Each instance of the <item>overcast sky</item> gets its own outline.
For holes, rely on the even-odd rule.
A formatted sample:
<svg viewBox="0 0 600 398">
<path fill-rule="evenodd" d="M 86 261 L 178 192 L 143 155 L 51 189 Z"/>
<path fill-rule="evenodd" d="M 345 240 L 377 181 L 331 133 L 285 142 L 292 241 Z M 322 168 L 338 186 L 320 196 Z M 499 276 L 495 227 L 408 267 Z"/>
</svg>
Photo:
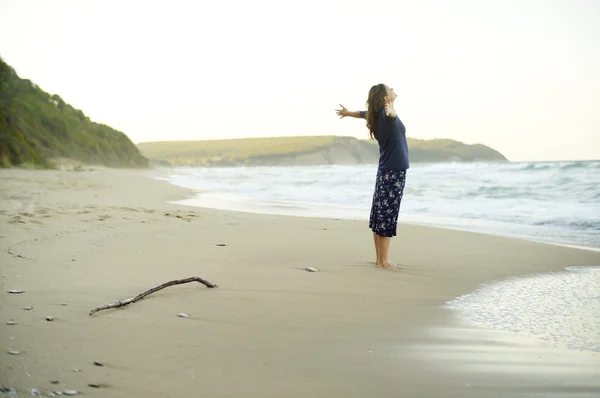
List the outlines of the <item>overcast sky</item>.
<svg viewBox="0 0 600 398">
<path fill-rule="evenodd" d="M 600 159 L 600 0 L 485 0 L 355 1 L 351 0 L 251 1 L 13 0 L 0 0 L 0 55 L 23 78 L 30 79 L 46 91 L 58 95 L 93 119 L 125 132 L 136 143 L 145 141 L 332 134 L 368 138 L 364 121 L 338 118 L 334 112 L 340 103 L 352 110 L 363 109 L 370 86 L 383 81 L 397 91 L 396 109 L 407 128 L 409 138 L 450 138 L 469 143 L 482 143 L 497 149 L 512 161 L 537 160 Z"/>
</svg>

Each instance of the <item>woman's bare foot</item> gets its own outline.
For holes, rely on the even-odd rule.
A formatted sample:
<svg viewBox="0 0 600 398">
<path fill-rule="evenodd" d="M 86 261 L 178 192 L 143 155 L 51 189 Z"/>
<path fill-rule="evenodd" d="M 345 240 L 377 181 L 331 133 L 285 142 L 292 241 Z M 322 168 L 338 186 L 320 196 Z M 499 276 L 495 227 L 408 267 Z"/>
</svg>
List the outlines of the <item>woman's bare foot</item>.
<svg viewBox="0 0 600 398">
<path fill-rule="evenodd" d="M 389 261 L 385 263 L 384 264 L 376 263 L 376 268 L 391 269 L 398 269 L 398 266 L 395 264 Z"/>
</svg>

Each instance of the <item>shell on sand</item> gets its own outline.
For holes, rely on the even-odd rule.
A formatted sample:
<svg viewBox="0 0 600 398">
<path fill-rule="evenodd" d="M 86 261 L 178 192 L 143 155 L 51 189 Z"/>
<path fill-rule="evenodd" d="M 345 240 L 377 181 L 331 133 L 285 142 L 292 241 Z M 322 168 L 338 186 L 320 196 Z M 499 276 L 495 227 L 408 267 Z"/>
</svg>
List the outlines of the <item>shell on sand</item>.
<svg viewBox="0 0 600 398">
<path fill-rule="evenodd" d="M 8 291 L 11 294 L 20 294 L 26 292 L 23 290 L 16 289 L 12 289 Z"/>
<path fill-rule="evenodd" d="M 313 267 L 306 267 L 305 270 L 309 272 L 319 272 L 319 270 Z"/>
<path fill-rule="evenodd" d="M 189 317 L 189 315 L 185 313 L 180 313 L 179 312 L 178 317 L 187 318 Z"/>
</svg>

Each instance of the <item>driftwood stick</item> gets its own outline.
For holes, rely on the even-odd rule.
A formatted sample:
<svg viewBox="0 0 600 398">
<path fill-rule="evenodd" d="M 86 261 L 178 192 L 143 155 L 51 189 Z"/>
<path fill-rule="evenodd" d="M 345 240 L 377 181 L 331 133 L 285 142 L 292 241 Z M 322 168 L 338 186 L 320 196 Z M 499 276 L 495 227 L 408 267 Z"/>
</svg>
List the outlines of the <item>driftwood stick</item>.
<svg viewBox="0 0 600 398">
<path fill-rule="evenodd" d="M 153 293 L 173 285 L 177 285 L 192 282 L 198 282 L 203 284 L 209 288 L 216 288 L 217 285 L 202 279 L 198 277 L 191 277 L 186 279 L 176 280 L 170 281 L 155 287 L 137 295 L 134 297 L 130 298 L 93 309 L 90 313 L 90 316 L 99 311 L 108 309 L 112 308 L 116 308 L 123 307 L 136 302 Z"/>
</svg>

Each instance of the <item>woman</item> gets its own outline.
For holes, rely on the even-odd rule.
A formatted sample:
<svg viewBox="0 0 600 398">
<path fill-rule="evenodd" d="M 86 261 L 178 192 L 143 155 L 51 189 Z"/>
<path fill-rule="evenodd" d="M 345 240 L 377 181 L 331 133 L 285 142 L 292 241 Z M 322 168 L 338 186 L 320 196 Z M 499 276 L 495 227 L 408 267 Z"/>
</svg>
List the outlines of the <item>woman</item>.
<svg viewBox="0 0 600 398">
<path fill-rule="evenodd" d="M 408 150 L 405 129 L 394 108 L 394 102 L 397 97 L 394 90 L 383 84 L 377 84 L 370 89 L 367 102 L 367 111 L 348 111 L 344 106 L 340 105 L 342 109 L 336 110 L 337 116 L 343 117 L 365 118 L 371 139 L 376 139 L 379 145 L 380 155 L 375 188 L 371 210 L 369 225 L 373 232 L 377 259 L 375 264 L 379 268 L 396 268 L 396 265 L 389 261 L 389 250 L 391 237 L 396 236 L 397 220 L 405 184 L 406 172 L 409 167 Z"/>
</svg>

